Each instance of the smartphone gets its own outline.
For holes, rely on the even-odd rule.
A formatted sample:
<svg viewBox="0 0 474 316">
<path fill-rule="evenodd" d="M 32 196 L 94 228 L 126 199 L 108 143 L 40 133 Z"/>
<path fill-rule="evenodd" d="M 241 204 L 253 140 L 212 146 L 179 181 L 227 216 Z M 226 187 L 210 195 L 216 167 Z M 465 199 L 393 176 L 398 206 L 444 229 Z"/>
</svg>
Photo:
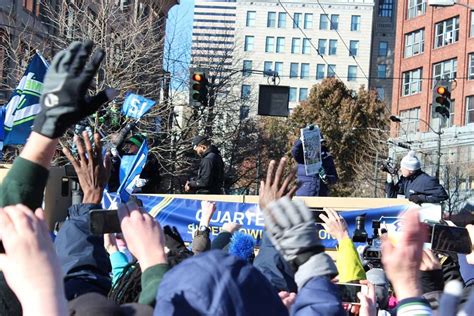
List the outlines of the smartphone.
<svg viewBox="0 0 474 316">
<path fill-rule="evenodd" d="M 435 224 L 432 229 L 431 236 L 431 249 L 434 250 L 444 252 L 453 252 L 457 253 L 468 254 L 472 252 L 472 245 L 470 237 L 468 232 L 466 228 L 447 226 L 448 225 Z"/>
<path fill-rule="evenodd" d="M 358 292 L 367 293 L 367 287 L 366 285 L 347 283 L 338 283 L 337 285 L 339 289 L 339 292 L 341 296 L 341 300 L 343 304 L 344 303 L 360 305 L 360 301 L 357 295 Z"/>
<path fill-rule="evenodd" d="M 314 208 L 310 208 L 310 210 L 312 213 L 313 217 L 315 221 L 315 223 L 324 223 L 319 217 L 320 214 L 325 214 L 326 216 L 326 212 L 323 211 L 323 209 Z"/>
<path fill-rule="evenodd" d="M 91 234 L 96 235 L 102 235 L 108 233 L 120 233 L 121 231 L 120 222 L 118 217 L 117 210 L 111 210 L 98 209 L 90 211 L 90 230 Z"/>
</svg>

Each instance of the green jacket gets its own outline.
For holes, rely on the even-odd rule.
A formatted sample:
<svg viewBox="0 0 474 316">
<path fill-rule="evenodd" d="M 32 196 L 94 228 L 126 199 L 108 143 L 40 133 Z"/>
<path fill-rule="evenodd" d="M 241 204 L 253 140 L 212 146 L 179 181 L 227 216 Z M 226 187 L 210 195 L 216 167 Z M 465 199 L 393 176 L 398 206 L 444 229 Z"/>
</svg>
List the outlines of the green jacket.
<svg viewBox="0 0 474 316">
<path fill-rule="evenodd" d="M 142 272 L 141 278 L 141 282 L 142 290 L 139 297 L 139 303 L 149 305 L 154 307 L 156 303 L 156 297 L 159 285 L 165 274 L 169 269 L 169 264 L 158 264 L 153 266 L 152 266 Z"/>
</svg>

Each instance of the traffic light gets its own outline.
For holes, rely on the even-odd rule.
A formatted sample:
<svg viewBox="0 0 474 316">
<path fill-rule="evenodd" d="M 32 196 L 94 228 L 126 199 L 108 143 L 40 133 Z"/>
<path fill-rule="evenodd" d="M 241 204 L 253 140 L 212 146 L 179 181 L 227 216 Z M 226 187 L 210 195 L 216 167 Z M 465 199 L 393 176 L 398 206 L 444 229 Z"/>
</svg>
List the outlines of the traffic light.
<svg viewBox="0 0 474 316">
<path fill-rule="evenodd" d="M 434 113 L 437 113 L 443 117 L 449 118 L 450 114 L 451 98 L 451 85 L 449 81 L 445 80 L 439 80 L 435 85 L 433 89 L 433 102 L 432 106 L 434 109 Z"/>
<path fill-rule="evenodd" d="M 207 79 L 204 71 L 193 70 L 191 71 L 190 96 L 190 104 L 193 106 L 207 106 L 208 102 L 208 85 L 209 83 Z"/>
</svg>

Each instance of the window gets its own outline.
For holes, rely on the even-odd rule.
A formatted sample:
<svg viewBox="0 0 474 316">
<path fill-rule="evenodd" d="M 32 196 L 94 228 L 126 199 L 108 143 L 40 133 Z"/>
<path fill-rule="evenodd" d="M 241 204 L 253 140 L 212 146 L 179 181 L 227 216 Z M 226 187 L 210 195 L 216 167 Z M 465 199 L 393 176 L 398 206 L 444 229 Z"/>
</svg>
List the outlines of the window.
<svg viewBox="0 0 474 316">
<path fill-rule="evenodd" d="M 245 36 L 244 51 L 253 51 L 254 47 L 254 36 Z"/>
<path fill-rule="evenodd" d="M 421 81 L 422 73 L 422 68 L 418 68 L 420 69 L 417 69 L 405 72 L 402 74 L 403 79 L 402 96 L 407 96 L 422 92 L 422 79 Z"/>
<path fill-rule="evenodd" d="M 285 40 L 285 38 L 283 37 L 277 37 L 276 48 L 276 52 L 278 53 L 280 53 L 284 52 Z"/>
<path fill-rule="evenodd" d="M 425 14 L 426 10 L 426 0 L 408 0 L 408 7 L 407 18 L 409 19 Z"/>
<path fill-rule="evenodd" d="M 424 51 L 424 29 L 420 29 L 413 32 L 411 32 L 405 35 L 405 50 L 404 54 L 406 58 L 423 53 Z"/>
<path fill-rule="evenodd" d="M 386 77 L 386 64 L 378 64 L 377 67 L 377 73 L 378 79 L 385 79 Z"/>
<path fill-rule="evenodd" d="M 337 40 L 329 40 L 329 55 L 336 55 L 337 53 Z"/>
<path fill-rule="evenodd" d="M 351 18 L 351 31 L 360 31 L 360 23 L 361 17 L 358 15 L 352 15 Z"/>
<path fill-rule="evenodd" d="M 278 28 L 286 28 L 286 12 L 280 12 L 278 15 Z"/>
<path fill-rule="evenodd" d="M 289 101 L 292 102 L 296 102 L 297 100 L 297 88 L 291 87 L 290 86 L 289 93 Z"/>
<path fill-rule="evenodd" d="M 473 80 L 474 78 L 474 53 L 470 53 L 472 54 L 469 54 L 468 74 L 468 78 L 469 80 Z"/>
<path fill-rule="evenodd" d="M 256 15 L 256 11 L 247 11 L 246 24 L 247 27 L 251 27 L 255 26 Z"/>
<path fill-rule="evenodd" d="M 300 13 L 294 13 L 293 20 L 294 20 L 293 23 L 293 28 L 297 28 L 301 27 L 302 21 L 302 14 Z"/>
<path fill-rule="evenodd" d="M 310 39 L 304 38 L 303 41 L 302 53 L 305 54 L 310 54 Z"/>
<path fill-rule="evenodd" d="M 276 25 L 276 12 L 268 12 L 267 17 L 267 27 L 272 28 L 274 28 Z"/>
<path fill-rule="evenodd" d="M 385 97 L 385 95 L 384 97 L 385 91 L 383 87 L 376 87 L 376 90 L 378 98 L 381 101 L 383 101 Z"/>
<path fill-rule="evenodd" d="M 325 14 L 321 14 L 320 16 L 320 20 L 319 29 L 322 30 L 327 30 L 329 27 L 329 19 L 327 15 Z"/>
<path fill-rule="evenodd" d="M 311 13 L 306 13 L 304 16 L 304 29 L 309 29 L 313 28 L 313 14 Z"/>
<path fill-rule="evenodd" d="M 465 125 L 474 123 L 474 96 L 469 96 L 467 97 L 466 98 L 466 120 Z"/>
<path fill-rule="evenodd" d="M 310 66 L 309 63 L 302 63 L 301 66 L 301 73 L 300 75 L 301 79 L 309 79 Z"/>
<path fill-rule="evenodd" d="M 23 0 L 23 8 L 27 11 L 37 16 L 41 15 L 40 14 L 40 7 L 41 1 L 39 0 Z"/>
<path fill-rule="evenodd" d="M 241 106 L 240 111 L 240 119 L 241 121 L 249 117 L 249 114 L 250 110 L 249 106 Z"/>
<path fill-rule="evenodd" d="M 388 42 L 382 41 L 378 43 L 380 44 L 379 45 L 378 56 L 382 56 L 383 57 L 387 56 L 388 50 Z"/>
<path fill-rule="evenodd" d="M 455 17 L 435 24 L 435 40 L 434 47 L 436 48 L 451 44 L 457 42 L 459 39 L 459 17 Z"/>
<path fill-rule="evenodd" d="M 251 91 L 251 87 L 250 85 L 244 84 L 243 86 L 242 84 L 241 91 L 241 98 L 244 99 L 248 99 L 250 96 Z"/>
<path fill-rule="evenodd" d="M 359 41 L 355 40 L 351 40 L 350 43 L 349 56 L 357 56 L 358 54 Z"/>
<path fill-rule="evenodd" d="M 347 80 L 350 81 L 356 81 L 357 77 L 357 66 L 351 65 L 349 65 L 348 68 L 348 73 Z"/>
<path fill-rule="evenodd" d="M 457 74 L 457 60 L 456 58 L 448 60 L 433 65 L 433 80 L 434 78 L 433 84 L 433 86 L 435 82 L 440 79 L 455 79 Z"/>
<path fill-rule="evenodd" d="M 243 76 L 247 77 L 251 75 L 251 71 L 253 66 L 252 65 L 252 60 L 244 60 L 243 63 Z"/>
<path fill-rule="evenodd" d="M 283 73 L 283 62 L 275 62 L 275 67 L 274 71 L 278 73 L 280 75 L 284 74 Z"/>
<path fill-rule="evenodd" d="M 338 30 L 338 27 L 339 15 L 337 15 L 333 14 L 332 16 L 331 14 L 331 22 L 330 29 L 333 30 Z"/>
<path fill-rule="evenodd" d="M 316 71 L 316 78 L 317 80 L 321 80 L 324 79 L 325 73 L 325 64 L 317 64 Z"/>
<path fill-rule="evenodd" d="M 383 17 L 390 17 L 392 16 L 393 8 L 393 0 L 379 0 L 378 15 L 378 16 Z"/>
<path fill-rule="evenodd" d="M 470 37 L 473 37 L 474 35 L 474 11 L 471 11 L 470 26 Z"/>
<path fill-rule="evenodd" d="M 290 78 L 297 78 L 298 76 L 298 72 L 299 64 L 297 63 L 291 63 L 290 66 Z"/>
<path fill-rule="evenodd" d="M 327 78 L 334 78 L 336 75 L 336 65 L 334 64 L 329 64 L 327 68 Z"/>
<path fill-rule="evenodd" d="M 318 48 L 319 54 L 324 55 L 326 54 L 326 50 L 327 40 L 325 39 L 319 39 L 318 42 Z"/>
<path fill-rule="evenodd" d="M 276 38 L 267 36 L 266 38 L 265 47 L 265 52 L 274 52 L 275 48 L 275 39 Z"/>
<path fill-rule="evenodd" d="M 266 73 L 266 72 L 273 71 L 273 62 L 271 61 L 264 61 L 264 72 L 263 76 L 267 76 Z"/>
<path fill-rule="evenodd" d="M 299 53 L 301 50 L 301 39 L 299 38 L 293 38 L 292 40 L 292 44 L 291 53 L 294 54 Z"/>
<path fill-rule="evenodd" d="M 300 88 L 299 93 L 299 101 L 302 102 L 300 101 L 305 101 L 307 99 L 308 95 L 308 89 L 306 88 Z"/>
<path fill-rule="evenodd" d="M 419 118 L 420 108 L 418 107 L 419 108 L 414 108 L 409 110 L 401 111 L 400 112 L 400 117 L 402 118 L 402 122 L 400 124 L 401 130 L 406 133 L 408 134 L 412 133 L 416 133 L 419 129 Z"/>
</svg>

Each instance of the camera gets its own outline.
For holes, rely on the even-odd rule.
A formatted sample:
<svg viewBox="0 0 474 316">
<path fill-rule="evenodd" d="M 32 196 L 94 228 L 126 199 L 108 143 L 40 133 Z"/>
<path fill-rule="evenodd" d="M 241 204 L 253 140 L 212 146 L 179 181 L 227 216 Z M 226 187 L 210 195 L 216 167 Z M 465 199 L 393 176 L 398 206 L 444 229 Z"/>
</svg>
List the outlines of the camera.
<svg viewBox="0 0 474 316">
<path fill-rule="evenodd" d="M 382 162 L 379 167 L 381 171 L 387 172 L 391 174 L 396 174 L 398 173 L 398 169 L 395 163 L 395 162 L 391 161 L 393 160 L 389 158 L 388 159 Z"/>
<path fill-rule="evenodd" d="M 353 235 L 352 240 L 355 242 L 360 242 L 367 243 L 367 247 L 363 251 L 362 258 L 370 268 L 381 268 L 381 242 L 379 234 L 380 225 L 380 221 L 374 220 L 372 222 L 372 226 L 373 232 L 372 237 L 369 238 L 367 231 L 365 229 L 365 214 L 356 217 L 356 228 Z"/>
</svg>

